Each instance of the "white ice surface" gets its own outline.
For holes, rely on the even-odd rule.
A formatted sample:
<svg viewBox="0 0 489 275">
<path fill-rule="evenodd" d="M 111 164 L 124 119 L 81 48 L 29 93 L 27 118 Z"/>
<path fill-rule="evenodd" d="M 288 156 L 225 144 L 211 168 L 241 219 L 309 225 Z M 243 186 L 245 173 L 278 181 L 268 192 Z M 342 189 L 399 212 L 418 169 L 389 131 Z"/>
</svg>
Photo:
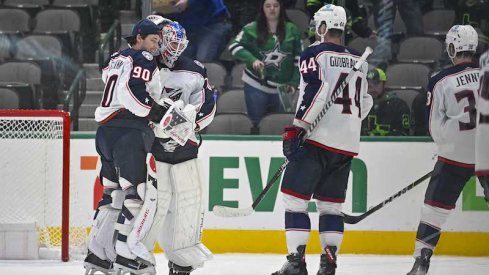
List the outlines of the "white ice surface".
<svg viewBox="0 0 489 275">
<path fill-rule="evenodd" d="M 193 272 L 192 275 L 258 275 L 262 274 L 268 275 L 279 269 L 285 261 L 284 255 L 266 254 L 217 254 L 212 261 L 207 262 L 204 267 Z M 386 256 L 364 255 L 345 255 L 339 254 L 337 275 L 362 275 L 366 274 L 379 275 L 405 275 L 410 269 L 414 260 L 409 256 Z M 75 261 L 64 263 L 57 261 L 10 261 L 0 260 L 0 275 L 64 275 L 85 274 L 81 261 Z M 451 257 L 435 255 L 432 259 L 429 275 L 489 275 L 489 257 Z M 316 274 L 319 263 L 319 255 L 307 255 L 308 272 L 312 275 Z M 163 254 L 157 254 L 157 274 L 168 275 L 167 262 Z"/>
</svg>

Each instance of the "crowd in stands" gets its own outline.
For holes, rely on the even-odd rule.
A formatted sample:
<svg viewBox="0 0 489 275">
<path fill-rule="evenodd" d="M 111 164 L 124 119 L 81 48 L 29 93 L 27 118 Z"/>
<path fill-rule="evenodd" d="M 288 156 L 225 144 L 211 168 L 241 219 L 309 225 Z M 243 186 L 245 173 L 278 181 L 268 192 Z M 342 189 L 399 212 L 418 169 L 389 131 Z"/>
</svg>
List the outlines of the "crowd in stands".
<svg viewBox="0 0 489 275">
<path fill-rule="evenodd" d="M 370 90 L 375 102 L 371 112 L 363 123 L 362 134 L 372 136 L 388 136 L 427 135 L 424 110 L 428 77 L 449 64 L 443 43 L 446 32 L 453 24 L 471 24 L 479 32 L 479 54 L 489 47 L 489 2 L 478 0 L 250 0 L 174 0 L 165 8 L 157 8 L 150 11 L 182 23 L 187 32 L 189 44 L 184 54 L 205 63 L 211 84 L 216 88 L 218 112 L 214 123 L 208 128 L 207 133 L 241 134 L 281 134 L 283 124 L 290 124 L 298 94 L 299 77 L 297 63 L 302 49 L 314 42 L 314 34 L 309 31 L 310 17 L 322 6 L 329 3 L 344 5 L 348 13 L 348 22 L 344 38 L 348 46 L 361 52 L 368 46 L 374 47 L 374 52 L 369 59 L 370 70 L 368 75 Z M 98 72 L 88 72 L 87 68 L 109 56 L 111 50 L 99 47 L 114 25 L 121 24 L 122 31 L 116 32 L 111 40 L 117 41 L 137 20 L 146 15 L 141 8 L 142 0 L 90 0 L 80 1 L 58 0 L 0 0 L 0 108 L 38 108 L 51 109 L 62 108 L 79 71 L 84 71 L 89 84 L 87 90 L 100 97 L 103 91 Z M 80 118 L 91 119 L 96 100 L 86 98 L 81 105 Z M 93 125 L 79 130 L 96 130 Z M 128 17 L 128 9 L 134 15 Z M 128 47 L 122 43 L 121 48 Z"/>
</svg>

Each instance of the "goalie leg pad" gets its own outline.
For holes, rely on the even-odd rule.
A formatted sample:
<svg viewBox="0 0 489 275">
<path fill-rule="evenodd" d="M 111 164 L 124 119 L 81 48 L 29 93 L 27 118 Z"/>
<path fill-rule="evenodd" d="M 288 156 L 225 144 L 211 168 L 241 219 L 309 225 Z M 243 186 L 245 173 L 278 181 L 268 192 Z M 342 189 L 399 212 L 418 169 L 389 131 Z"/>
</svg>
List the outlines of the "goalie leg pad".
<svg viewBox="0 0 489 275">
<path fill-rule="evenodd" d="M 102 182 L 104 186 L 104 192 L 102 200 L 99 203 L 94 218 L 88 242 L 88 249 L 100 259 L 114 261 L 116 256 L 115 249 L 115 236 L 114 231 L 117 218 L 122 207 L 122 203 L 124 195 L 123 191 L 115 189 L 119 185 L 105 178 L 102 178 Z"/>
<path fill-rule="evenodd" d="M 193 246 L 176 250 L 170 251 L 165 251 L 166 257 L 173 263 L 183 267 L 187 267 L 191 266 L 193 270 L 202 266 L 203 266 L 204 262 L 213 258 L 213 254 L 206 246 L 200 243 Z"/>
<path fill-rule="evenodd" d="M 172 259 L 173 252 L 178 250 L 192 247 L 201 244 L 203 221 L 203 184 L 200 179 L 199 164 L 197 158 L 177 164 L 171 166 L 170 171 L 170 176 L 172 191 L 172 199 L 170 203 L 170 207 L 160 236 L 160 243 L 169 257 L 169 260 L 181 266 L 192 266 L 201 264 L 200 257 L 196 257 L 196 262 L 183 262 L 178 259 Z"/>
<path fill-rule="evenodd" d="M 167 215 L 172 197 L 172 190 L 170 174 L 170 169 L 173 165 L 157 161 L 156 163 L 158 180 L 158 191 L 157 208 L 153 223 L 150 230 L 146 236 L 143 241 L 147 248 L 154 248 L 156 241 L 161 233 L 162 227 Z"/>
<path fill-rule="evenodd" d="M 156 164 L 153 156 L 148 154 L 146 162 L 147 162 L 148 170 L 147 182 L 130 187 L 126 195 L 120 216 L 116 228 L 119 232 L 117 237 L 116 248 L 117 254 L 129 259 L 134 259 L 138 257 L 150 263 L 155 263 L 154 255 L 150 252 L 153 248 L 146 248 L 142 241 L 151 227 L 156 210 L 157 200 Z"/>
</svg>

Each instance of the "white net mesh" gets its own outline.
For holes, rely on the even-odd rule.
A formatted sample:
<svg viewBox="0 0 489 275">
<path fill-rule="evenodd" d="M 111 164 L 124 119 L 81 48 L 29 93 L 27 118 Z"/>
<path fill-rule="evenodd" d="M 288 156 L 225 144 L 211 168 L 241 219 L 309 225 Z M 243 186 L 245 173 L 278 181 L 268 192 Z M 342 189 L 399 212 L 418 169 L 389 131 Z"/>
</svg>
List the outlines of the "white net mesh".
<svg viewBox="0 0 489 275">
<path fill-rule="evenodd" d="M 62 211 L 63 203 L 62 198 L 63 176 L 63 117 L 3 117 L 0 112 L 0 163 L 0 175 L 1 185 L 0 200 L 2 207 L 0 214 L 0 223 L 13 224 L 18 223 L 35 222 L 39 238 L 40 256 L 46 258 L 61 257 L 61 243 L 62 239 L 61 228 Z M 71 257 L 84 253 L 85 249 L 85 241 L 87 233 L 85 227 L 72 226 L 70 221 L 69 247 Z M 71 213 L 77 206 L 78 193 L 74 184 L 70 184 L 70 219 L 76 219 Z"/>
</svg>

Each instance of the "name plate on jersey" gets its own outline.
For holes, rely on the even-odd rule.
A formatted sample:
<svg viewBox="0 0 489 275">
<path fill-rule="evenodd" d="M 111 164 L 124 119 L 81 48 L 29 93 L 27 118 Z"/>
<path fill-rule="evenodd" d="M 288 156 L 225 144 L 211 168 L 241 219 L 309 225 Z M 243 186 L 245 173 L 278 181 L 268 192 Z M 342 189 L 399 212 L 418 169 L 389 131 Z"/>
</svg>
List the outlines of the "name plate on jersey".
<svg viewBox="0 0 489 275">
<path fill-rule="evenodd" d="M 192 134 L 194 130 L 192 120 L 187 117 L 179 108 L 175 108 L 175 105 L 172 105 L 161 120 L 161 124 L 163 132 L 178 143 L 179 145 L 183 146 L 187 141 Z"/>
</svg>

